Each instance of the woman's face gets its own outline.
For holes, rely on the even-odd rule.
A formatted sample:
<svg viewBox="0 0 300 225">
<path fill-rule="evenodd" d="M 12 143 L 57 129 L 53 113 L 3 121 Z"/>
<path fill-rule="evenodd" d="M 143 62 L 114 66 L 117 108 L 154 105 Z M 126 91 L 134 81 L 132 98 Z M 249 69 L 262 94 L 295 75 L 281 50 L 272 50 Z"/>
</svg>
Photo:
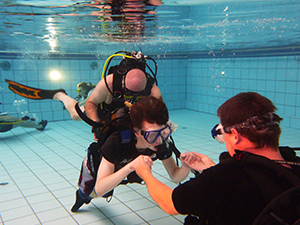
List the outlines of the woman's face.
<svg viewBox="0 0 300 225">
<path fill-rule="evenodd" d="M 155 151 L 157 150 L 157 146 L 162 144 L 164 141 L 164 139 L 166 139 L 170 136 L 171 132 L 170 126 L 166 125 L 159 125 L 155 123 L 149 123 L 145 121 L 142 124 L 142 129 L 137 131 L 136 134 L 139 143 L 139 147 L 144 148 L 149 148 Z"/>
</svg>

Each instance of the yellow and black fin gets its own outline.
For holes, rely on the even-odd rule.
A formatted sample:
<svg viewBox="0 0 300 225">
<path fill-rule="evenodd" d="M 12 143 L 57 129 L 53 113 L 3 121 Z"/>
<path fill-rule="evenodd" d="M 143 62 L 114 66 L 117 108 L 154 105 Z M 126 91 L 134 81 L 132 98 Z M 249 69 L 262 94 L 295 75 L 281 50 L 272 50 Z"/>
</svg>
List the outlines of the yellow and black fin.
<svg viewBox="0 0 300 225">
<path fill-rule="evenodd" d="M 65 93 L 67 92 L 63 89 L 49 90 L 40 89 L 27 86 L 7 79 L 4 80 L 9 84 L 9 89 L 15 93 L 23 97 L 30 99 L 40 100 L 45 99 L 53 99 L 53 97 L 57 92 L 61 92 Z"/>
</svg>

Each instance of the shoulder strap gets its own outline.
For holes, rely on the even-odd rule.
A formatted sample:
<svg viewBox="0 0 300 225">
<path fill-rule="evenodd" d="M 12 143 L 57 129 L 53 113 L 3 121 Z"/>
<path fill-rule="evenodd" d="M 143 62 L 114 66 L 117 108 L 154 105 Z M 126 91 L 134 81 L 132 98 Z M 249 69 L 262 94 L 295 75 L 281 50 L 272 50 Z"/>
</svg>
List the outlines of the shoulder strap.
<svg viewBox="0 0 300 225">
<path fill-rule="evenodd" d="M 291 185 L 291 186 L 295 186 L 300 185 L 300 178 L 296 175 L 289 169 L 285 167 L 266 158 L 242 152 L 243 153 L 238 153 L 233 156 L 234 163 L 241 166 L 245 163 L 249 165 L 253 165 L 255 166 L 242 166 L 245 170 L 253 179 L 257 184 L 261 190 L 264 196 L 265 201 L 268 203 L 275 196 L 279 195 L 282 191 L 271 178 L 267 176 L 256 168 L 255 165 L 258 165 L 263 166 L 275 172 L 280 176 L 286 179 Z M 229 160 L 224 160 L 227 161 Z"/>
<path fill-rule="evenodd" d="M 247 163 L 253 164 L 256 165 L 262 165 L 274 171 L 279 174 L 292 184 L 293 186 L 300 185 L 300 178 L 296 175 L 289 169 L 264 157 L 257 156 L 255 155 L 249 154 L 242 152 L 244 153 L 236 154 L 236 158 L 246 157 Z M 242 154 L 242 156 L 239 155 Z"/>
<path fill-rule="evenodd" d="M 113 74 L 113 96 L 116 98 L 121 98 L 123 95 L 122 81 L 123 77 L 116 69 Z"/>
<path fill-rule="evenodd" d="M 169 147 L 176 156 L 176 158 L 179 158 L 181 153 L 177 148 L 175 145 L 175 144 L 174 140 L 172 136 L 170 136 L 171 142 L 169 142 Z"/>
<path fill-rule="evenodd" d="M 263 195 L 265 202 L 266 203 L 270 202 L 271 199 L 275 196 L 276 196 L 282 192 L 282 189 L 268 176 L 267 176 L 259 170 L 257 168 L 253 167 L 245 166 L 244 168 L 245 170 L 251 177 L 256 183 L 260 189 Z"/>
<path fill-rule="evenodd" d="M 147 84 L 145 90 L 145 95 L 148 96 L 151 94 L 151 90 L 155 81 L 153 77 L 151 77 L 147 72 L 146 76 L 147 74 Z"/>
</svg>

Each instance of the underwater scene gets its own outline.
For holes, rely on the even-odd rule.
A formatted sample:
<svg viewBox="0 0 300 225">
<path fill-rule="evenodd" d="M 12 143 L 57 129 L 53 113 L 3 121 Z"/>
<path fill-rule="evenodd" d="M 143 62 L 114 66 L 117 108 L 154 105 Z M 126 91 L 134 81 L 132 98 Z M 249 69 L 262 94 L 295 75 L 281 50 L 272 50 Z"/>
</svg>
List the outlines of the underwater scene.
<svg viewBox="0 0 300 225">
<path fill-rule="evenodd" d="M 103 193 L 101 188 L 97 189 L 100 198 L 78 191 L 78 182 L 85 180 L 82 176 L 84 165 L 89 171 L 92 164 L 101 164 L 88 157 L 100 157 L 93 150 L 93 143 L 100 143 L 106 131 L 103 127 L 110 128 L 118 119 L 120 104 L 128 110 L 137 102 L 149 95 L 162 99 L 168 110 L 169 121 L 166 127 L 154 129 L 155 135 L 141 129 L 145 139 L 151 145 L 159 137 L 174 144 L 179 153 L 194 152 L 205 154 L 215 162 L 219 162 L 219 154 L 227 150 L 225 144 L 220 144 L 212 130 L 220 121 L 216 111 L 227 100 L 241 92 L 255 92 L 270 99 L 277 108 L 276 112 L 283 120 L 279 123 L 282 130 L 278 145 L 300 148 L 300 76 L 300 1 L 294 0 L 239 0 L 97 0 L 89 1 L 67 0 L 5 0 L 0 3 L 0 225 L 29 224 L 122 224 L 184 224 L 185 215 L 170 215 L 163 211 L 151 197 L 143 181 L 116 185 L 111 192 Z M 172 188 L 177 187 L 177 182 L 171 179 L 162 160 L 156 160 L 152 167 L 152 173 L 161 182 Z M 141 70 L 147 77 L 142 91 L 126 81 L 133 69 L 138 77 Z M 192 172 L 180 182 L 182 183 L 196 176 Z M 112 74 L 119 77 L 115 84 L 112 78 Z M 98 166 L 91 179 L 95 182 Z M 174 162 L 178 160 L 174 149 Z M 159 111 L 154 109 L 153 114 L 158 115 Z M 109 118 L 103 115 L 109 111 Z M 102 115 L 104 119 L 99 122 Z"/>
</svg>

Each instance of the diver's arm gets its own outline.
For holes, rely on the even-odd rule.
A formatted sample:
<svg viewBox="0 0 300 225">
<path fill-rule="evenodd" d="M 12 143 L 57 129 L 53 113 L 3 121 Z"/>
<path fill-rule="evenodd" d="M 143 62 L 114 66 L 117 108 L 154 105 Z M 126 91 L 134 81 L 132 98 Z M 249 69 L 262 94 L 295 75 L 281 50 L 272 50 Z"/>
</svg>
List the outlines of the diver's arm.
<svg viewBox="0 0 300 225">
<path fill-rule="evenodd" d="M 177 210 L 175 208 L 172 200 L 172 196 L 173 190 L 168 186 L 159 181 L 152 175 L 151 171 L 151 167 L 148 161 L 151 160 L 149 156 L 145 156 L 142 158 L 138 158 L 139 162 L 136 166 L 135 170 L 137 173 L 145 182 L 149 193 L 152 198 L 166 213 L 174 215 L 174 214 L 178 214 Z"/>
<path fill-rule="evenodd" d="M 101 79 L 91 94 L 87 99 L 86 104 L 86 113 L 88 117 L 94 121 L 99 122 L 98 111 L 98 107 L 100 103 L 105 102 L 109 104 L 112 102 L 108 102 L 112 99 L 112 96 L 106 86 L 104 79 Z M 107 80 L 108 85 L 112 90 L 112 75 L 108 75 L 106 78 Z"/>
<path fill-rule="evenodd" d="M 172 197 L 173 189 L 159 181 L 150 173 L 150 174 L 142 176 L 146 184 L 149 193 L 152 198 L 160 207 L 163 210 L 167 213 L 173 215 L 178 213 L 174 206 L 172 199 Z"/>
<path fill-rule="evenodd" d="M 151 90 L 151 94 L 150 95 L 158 99 L 164 100 L 162 98 L 162 97 L 160 89 L 154 84 L 153 85 Z"/>
<path fill-rule="evenodd" d="M 162 160 L 163 164 L 167 171 L 170 177 L 174 182 L 178 183 L 182 181 L 188 176 L 190 171 L 191 171 L 191 168 L 189 167 L 184 163 L 183 162 L 181 167 L 179 167 L 177 166 L 173 157 L 172 156 L 166 159 Z M 185 154 L 187 154 L 186 152 Z"/>
<path fill-rule="evenodd" d="M 97 175 L 97 178 L 94 190 L 98 196 L 102 196 L 106 194 L 108 192 L 116 187 L 123 180 L 124 180 L 127 175 L 131 172 L 132 172 L 129 167 L 127 163 L 127 165 L 116 172 L 114 172 L 115 166 L 114 164 L 108 161 L 103 157 L 100 164 Z"/>
<path fill-rule="evenodd" d="M 97 178 L 94 190 L 98 196 L 102 196 L 108 192 L 113 189 L 123 181 L 128 175 L 129 174 L 134 171 L 135 166 L 138 162 L 138 158 L 144 156 L 139 156 L 139 157 L 135 159 L 123 167 L 119 170 L 115 172 L 114 173 L 115 165 L 107 160 L 103 157 L 100 164 L 98 171 Z M 148 163 L 152 163 L 151 159 Z"/>
</svg>

